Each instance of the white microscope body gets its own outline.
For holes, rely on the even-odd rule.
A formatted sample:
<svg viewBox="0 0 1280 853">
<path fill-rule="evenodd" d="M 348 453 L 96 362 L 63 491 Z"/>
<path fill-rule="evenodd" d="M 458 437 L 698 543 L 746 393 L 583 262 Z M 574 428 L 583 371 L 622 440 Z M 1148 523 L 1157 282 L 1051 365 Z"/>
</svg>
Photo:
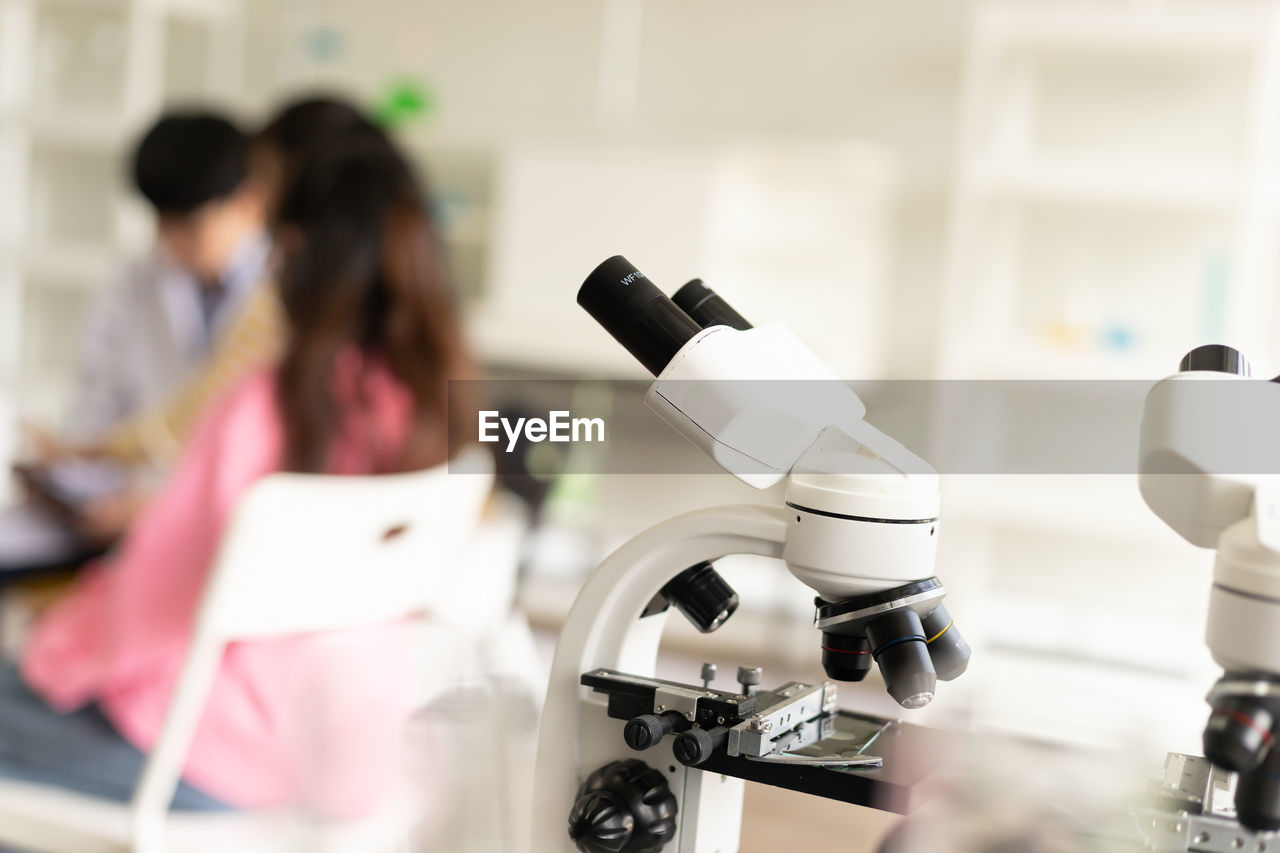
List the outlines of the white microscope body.
<svg viewBox="0 0 1280 853">
<path fill-rule="evenodd" d="M 1225 673 L 1207 697 L 1212 709 L 1204 736 L 1205 755 L 1217 766 L 1239 774 L 1235 802 L 1239 822 L 1252 831 L 1280 831 L 1280 750 L 1272 745 L 1280 729 L 1280 476 L 1280 383 L 1248 379 L 1248 366 L 1240 355 L 1227 347 L 1205 346 L 1192 351 L 1184 359 L 1180 372 L 1157 383 L 1147 396 L 1141 429 L 1139 475 L 1141 493 L 1148 506 L 1177 533 L 1194 545 L 1217 549 L 1205 641 Z"/>
<path fill-rule="evenodd" d="M 586 675 L 601 670 L 622 681 L 652 678 L 672 580 L 732 553 L 780 558 L 796 577 L 817 592 L 824 664 L 833 679 L 859 680 L 876 660 L 890 692 L 904 707 L 919 708 L 932 699 L 936 679 L 956 678 L 966 666 L 969 651 L 940 602 L 946 591 L 933 575 L 938 529 L 938 476 L 926 463 L 864 421 L 861 400 L 784 327 L 753 328 L 698 281 L 686 286 L 673 303 L 623 258 L 614 256 L 591 273 L 577 300 L 657 376 L 646 397 L 647 406 L 731 473 L 759 489 L 786 479 L 785 506 L 738 505 L 702 510 L 663 522 L 622 545 L 589 576 L 567 618 L 556 649 L 540 731 L 535 776 L 534 849 L 542 853 L 613 851 L 617 853 L 734 853 L 739 846 L 743 782 L 733 776 L 699 770 L 664 734 L 682 730 L 731 755 L 750 753 L 748 732 L 768 733 L 773 722 L 790 723 L 791 711 L 765 720 L 765 710 L 729 731 L 697 716 L 697 701 L 745 698 L 663 682 L 653 688 L 653 713 L 641 717 L 654 729 L 650 743 L 629 746 L 636 719 L 627 723 L 627 738 L 613 703 L 585 685 Z M 834 710 L 834 684 L 788 686 L 782 697 L 806 687 L 814 698 L 804 713 Z M 698 626 L 705 632 L 719 627 L 736 606 L 736 597 L 713 605 Z M 671 601 L 692 618 L 697 602 Z"/>
</svg>

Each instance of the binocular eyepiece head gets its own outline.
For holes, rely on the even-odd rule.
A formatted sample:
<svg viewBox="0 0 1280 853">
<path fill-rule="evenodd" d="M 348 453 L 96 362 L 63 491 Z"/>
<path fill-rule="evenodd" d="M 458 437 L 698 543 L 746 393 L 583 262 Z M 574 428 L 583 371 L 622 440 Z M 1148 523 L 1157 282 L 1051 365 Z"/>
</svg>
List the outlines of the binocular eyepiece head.
<svg viewBox="0 0 1280 853">
<path fill-rule="evenodd" d="M 936 577 L 835 603 L 817 599 L 817 625 L 822 631 L 822 662 L 827 676 L 838 681 L 861 681 L 870 670 L 873 662 L 879 667 L 888 692 L 903 707 L 913 709 L 924 707 L 933 699 L 937 680 L 949 681 L 961 675 L 967 667 L 971 651 L 941 601 L 946 591 Z"/>
<path fill-rule="evenodd" d="M 576 301 L 653 375 L 659 375 L 684 345 L 704 328 L 722 324 L 742 331 L 752 328 L 751 324 L 699 279 L 689 281 L 670 298 L 642 272 L 619 254 L 605 260 L 590 273 L 579 290 Z"/>
</svg>

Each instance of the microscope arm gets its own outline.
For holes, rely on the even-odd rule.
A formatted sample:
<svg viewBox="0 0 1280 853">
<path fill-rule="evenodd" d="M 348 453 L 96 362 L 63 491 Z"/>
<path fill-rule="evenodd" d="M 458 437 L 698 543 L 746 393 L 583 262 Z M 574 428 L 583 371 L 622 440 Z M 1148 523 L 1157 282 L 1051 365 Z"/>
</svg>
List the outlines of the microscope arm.
<svg viewBox="0 0 1280 853">
<path fill-rule="evenodd" d="M 557 643 L 543 715 L 537 754 L 538 777 L 534 805 L 534 838 L 547 845 L 544 851 L 564 851 L 564 824 L 580 782 L 579 768 L 597 766 L 616 756 L 622 727 L 599 710 L 601 699 L 579 683 L 582 673 L 601 668 L 618 669 L 637 675 L 653 675 L 665 613 L 640 618 L 645 606 L 670 579 L 691 566 L 732 554 L 750 554 L 780 558 L 787 533 L 787 510 L 747 504 L 696 511 L 661 523 L 637 535 L 611 554 L 587 579 L 571 609 Z M 694 849 L 690 833 L 737 831 L 737 820 L 715 822 L 714 829 L 686 817 L 681 822 L 681 840 L 672 850 Z M 703 774 L 673 763 L 683 788 L 700 784 Z M 728 785 L 727 801 L 737 787 L 740 807 L 740 786 Z M 683 796 L 684 803 L 694 804 L 698 798 Z"/>
</svg>

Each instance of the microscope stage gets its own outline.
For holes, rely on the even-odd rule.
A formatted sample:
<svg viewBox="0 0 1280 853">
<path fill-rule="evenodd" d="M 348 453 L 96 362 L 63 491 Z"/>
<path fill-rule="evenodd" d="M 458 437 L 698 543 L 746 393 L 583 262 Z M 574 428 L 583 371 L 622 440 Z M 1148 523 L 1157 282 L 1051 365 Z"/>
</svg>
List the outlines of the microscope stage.
<svg viewBox="0 0 1280 853">
<path fill-rule="evenodd" d="M 938 762 L 928 760 L 929 756 L 945 748 L 946 733 L 919 726 L 841 710 L 832 715 L 835 734 L 791 754 L 821 756 L 835 754 L 874 754 L 884 759 L 880 767 L 860 767 L 819 764 L 808 765 L 731 756 L 718 752 L 699 765 L 698 769 L 822 797 L 900 814 L 910 814 L 926 797 L 916 786 L 936 773 Z"/>
</svg>

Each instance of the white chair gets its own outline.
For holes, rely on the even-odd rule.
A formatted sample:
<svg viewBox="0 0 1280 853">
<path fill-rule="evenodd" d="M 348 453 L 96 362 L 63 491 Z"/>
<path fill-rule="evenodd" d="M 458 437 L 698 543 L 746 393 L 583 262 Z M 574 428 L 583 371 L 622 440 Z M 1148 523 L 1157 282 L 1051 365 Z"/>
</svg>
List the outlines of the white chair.
<svg viewBox="0 0 1280 853">
<path fill-rule="evenodd" d="M 227 530 L 199 606 L 193 638 L 157 744 L 147 759 L 130 805 L 113 803 L 47 786 L 0 780 L 0 844 L 61 853 L 188 851 L 380 850 L 400 843 L 394 809 L 363 821 L 317 828 L 316 821 L 289 812 L 169 813 L 169 805 L 211 684 L 227 644 L 300 632 L 323 631 L 427 614 L 440 590 L 474 582 L 455 573 L 459 558 L 476 532 L 484 503 L 493 483 L 489 455 L 473 449 L 446 466 L 422 472 L 372 477 L 337 477 L 280 473 L 262 479 L 244 495 Z"/>
</svg>

